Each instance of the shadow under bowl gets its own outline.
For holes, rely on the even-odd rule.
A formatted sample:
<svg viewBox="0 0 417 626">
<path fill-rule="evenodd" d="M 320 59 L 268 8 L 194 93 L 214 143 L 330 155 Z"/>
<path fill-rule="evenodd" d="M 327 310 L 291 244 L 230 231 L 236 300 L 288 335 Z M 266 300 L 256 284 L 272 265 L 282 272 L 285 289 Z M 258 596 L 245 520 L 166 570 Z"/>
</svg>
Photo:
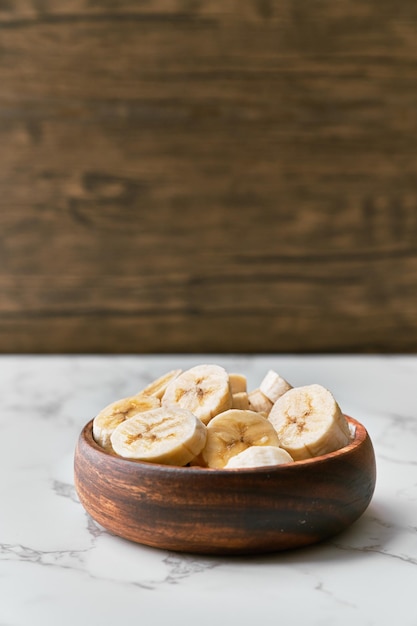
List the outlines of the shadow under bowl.
<svg viewBox="0 0 417 626">
<path fill-rule="evenodd" d="M 278 466 L 225 470 L 190 467 L 179 467 L 126 460 L 106 451 L 93 440 L 91 420 L 81 431 L 75 453 L 75 486 L 81 503 L 94 520 L 113 534 L 144 545 L 175 551 L 205 554 L 247 554 L 288 550 L 319 542 L 342 531 L 358 519 L 369 505 L 375 488 L 376 476 L 375 456 L 371 440 L 364 426 L 352 418 L 347 417 L 355 434 L 350 444 L 340 450 L 315 458 Z"/>
</svg>

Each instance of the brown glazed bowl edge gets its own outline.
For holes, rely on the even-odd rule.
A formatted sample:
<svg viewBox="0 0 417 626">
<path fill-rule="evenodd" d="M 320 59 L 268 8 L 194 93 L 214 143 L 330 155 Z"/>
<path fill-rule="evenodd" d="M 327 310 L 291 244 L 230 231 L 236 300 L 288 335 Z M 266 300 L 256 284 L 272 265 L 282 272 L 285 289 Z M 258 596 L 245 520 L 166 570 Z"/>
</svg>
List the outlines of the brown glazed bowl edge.
<svg viewBox="0 0 417 626">
<path fill-rule="evenodd" d="M 346 416 L 354 432 L 352 441 L 343 448 L 322 456 L 283 465 L 256 468 L 216 469 L 162 465 L 125 459 L 103 449 L 93 440 L 91 420 L 85 425 L 79 436 L 74 456 L 74 477 L 77 494 L 84 508 L 95 521 L 115 535 L 145 545 L 180 552 L 227 555 L 272 552 L 297 548 L 319 542 L 342 531 L 362 515 L 372 499 L 376 482 L 376 461 L 371 439 L 365 427 L 352 417 Z"/>
</svg>

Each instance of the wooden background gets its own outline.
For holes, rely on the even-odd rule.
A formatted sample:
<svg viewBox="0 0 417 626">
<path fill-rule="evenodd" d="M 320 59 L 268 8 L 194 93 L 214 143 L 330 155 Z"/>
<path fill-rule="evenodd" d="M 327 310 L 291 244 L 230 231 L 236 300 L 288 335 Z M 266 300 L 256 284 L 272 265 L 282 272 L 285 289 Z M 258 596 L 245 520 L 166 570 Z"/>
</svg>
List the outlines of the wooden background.
<svg viewBox="0 0 417 626">
<path fill-rule="evenodd" d="M 141 0 L 0 0 L 0 352 L 336 352 L 411 352 L 417 350 L 417 2 L 413 0 Z"/>
</svg>

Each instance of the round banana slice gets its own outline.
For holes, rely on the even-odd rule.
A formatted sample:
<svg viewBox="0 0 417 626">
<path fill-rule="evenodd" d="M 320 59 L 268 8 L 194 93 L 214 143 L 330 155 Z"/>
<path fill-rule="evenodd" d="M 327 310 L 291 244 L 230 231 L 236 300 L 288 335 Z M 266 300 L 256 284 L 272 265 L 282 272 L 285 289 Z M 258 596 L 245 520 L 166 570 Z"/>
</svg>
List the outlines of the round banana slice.
<svg viewBox="0 0 417 626">
<path fill-rule="evenodd" d="M 268 416 L 273 404 L 263 393 L 259 388 L 258 388 L 251 391 L 248 395 L 248 399 L 249 409 L 256 412 L 260 413 L 266 417 Z"/>
<path fill-rule="evenodd" d="M 230 408 L 247 410 L 250 408 L 249 405 L 249 397 L 247 392 L 235 392 L 237 393 L 232 393 L 232 407 Z"/>
<path fill-rule="evenodd" d="M 160 400 L 153 396 L 138 395 L 118 400 L 110 404 L 99 412 L 93 421 L 93 436 L 96 442 L 105 449 L 111 449 L 110 437 L 115 428 L 121 423 L 140 412 L 146 411 L 156 408 L 160 406 Z"/>
<path fill-rule="evenodd" d="M 231 457 L 252 446 L 279 446 L 279 438 L 271 423 L 263 416 L 253 411 L 248 410 L 230 409 L 214 417 L 207 426 L 207 439 L 206 444 L 202 451 L 201 456 L 205 465 L 211 468 L 223 468 Z"/>
<path fill-rule="evenodd" d="M 238 373 L 229 373 L 229 383 L 232 395 L 233 394 L 247 391 L 247 379 L 245 375 Z"/>
<path fill-rule="evenodd" d="M 160 399 L 161 399 L 166 390 L 167 387 L 171 381 L 182 373 L 182 369 L 176 369 L 170 371 L 148 384 L 145 388 L 140 391 L 138 395 L 142 395 L 142 394 L 155 396 Z"/>
<path fill-rule="evenodd" d="M 230 458 L 225 467 L 225 469 L 234 468 L 249 468 L 278 465 L 293 462 L 292 456 L 282 448 L 275 446 L 252 446 Z"/>
<path fill-rule="evenodd" d="M 185 371 L 170 382 L 162 398 L 162 406 L 177 406 L 191 410 L 205 425 L 216 415 L 232 407 L 232 395 L 230 390 L 228 373 L 221 366 L 208 364 L 209 365 L 199 365 Z"/>
<path fill-rule="evenodd" d="M 293 387 L 283 378 L 277 373 L 273 370 L 269 370 L 261 382 L 259 387 L 261 392 L 274 404 L 280 396 L 281 397 L 285 393 Z"/>
<path fill-rule="evenodd" d="M 318 456 L 331 452 L 347 445 L 350 440 L 350 432 L 348 423 L 331 393 L 320 385 L 314 384 L 309 386 L 297 387 L 289 390 L 276 401 L 272 408 L 268 418 L 278 434 L 281 447 L 288 451 L 295 461 Z"/>
<path fill-rule="evenodd" d="M 205 444 L 206 438 L 206 427 L 194 414 L 185 409 L 168 407 L 163 407 L 138 414 L 122 423 L 116 428 L 111 436 L 111 441 L 113 449 L 117 454 L 125 458 L 171 465 L 184 466 L 200 453 Z"/>
</svg>

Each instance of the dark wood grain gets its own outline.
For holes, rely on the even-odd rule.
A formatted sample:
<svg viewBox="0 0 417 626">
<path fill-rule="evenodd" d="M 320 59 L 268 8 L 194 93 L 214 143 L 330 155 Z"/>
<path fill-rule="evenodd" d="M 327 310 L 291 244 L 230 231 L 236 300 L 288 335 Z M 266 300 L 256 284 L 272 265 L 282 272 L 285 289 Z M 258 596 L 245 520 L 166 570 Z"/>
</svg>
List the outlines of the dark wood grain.
<svg viewBox="0 0 417 626">
<path fill-rule="evenodd" d="M 372 0 L 317 0 L 306 3 L 267 0 L 191 2 L 187 0 L 113 1 L 67 0 L 57 3 L 47 0 L 2 0 L 0 12 L 0 352 L 207 352 L 416 351 L 417 345 L 417 6 L 414 1 Z"/>
<path fill-rule="evenodd" d="M 336 534 L 350 525 L 364 513 L 372 498 L 376 480 L 375 457 L 371 440 L 365 428 L 355 420 L 348 418 L 356 428 L 355 438 L 347 447 L 324 456 L 275 467 L 259 468 L 252 470 L 217 470 L 192 467 L 174 467 L 126 460 L 104 451 L 95 442 L 92 435 L 92 422 L 87 424 L 80 435 L 75 455 L 75 486 L 81 502 L 89 514 L 100 524 L 115 534 L 135 542 L 159 548 L 189 552 L 220 554 L 238 554 L 277 551 L 310 545 Z"/>
</svg>

